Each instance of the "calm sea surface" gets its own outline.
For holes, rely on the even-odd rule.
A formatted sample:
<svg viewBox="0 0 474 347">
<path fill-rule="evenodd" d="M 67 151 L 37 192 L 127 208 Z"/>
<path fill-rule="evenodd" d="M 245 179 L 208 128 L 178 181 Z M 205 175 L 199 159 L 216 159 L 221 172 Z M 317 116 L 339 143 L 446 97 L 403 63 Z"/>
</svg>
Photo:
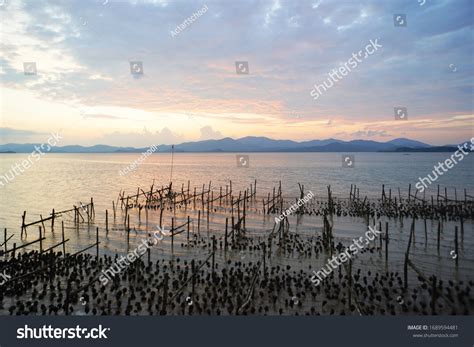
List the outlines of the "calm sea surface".
<svg viewBox="0 0 474 347">
<path fill-rule="evenodd" d="M 174 154 L 173 183 L 180 190 L 181 184 L 191 180 L 191 186 L 201 187 L 211 181 L 213 187 L 225 186 L 231 179 L 234 190 L 246 187 L 256 179 L 258 195 L 266 195 L 281 179 L 284 195 L 290 197 L 298 196 L 298 182 L 305 184 L 305 192 L 310 190 L 318 196 L 326 196 L 326 185 L 331 185 L 335 196 L 348 197 L 351 184 L 358 184 L 361 196 L 380 197 L 382 183 L 387 189 L 392 188 L 392 194 L 398 195 L 397 187 L 401 189 L 402 195 L 407 195 L 410 182 L 413 188 L 419 177 L 424 177 L 433 170 L 433 165 L 448 158 L 452 153 L 415 153 L 409 154 L 387 153 L 355 153 L 355 168 L 342 168 L 342 153 L 249 153 L 249 168 L 238 167 L 235 153 L 211 153 L 181 154 Z M 18 228 L 21 223 L 21 215 L 25 209 L 29 217 L 49 214 L 53 208 L 57 210 L 69 209 L 80 202 L 87 203 L 93 196 L 97 209 L 111 209 L 111 202 L 116 199 L 121 188 L 129 194 L 136 193 L 137 187 L 149 188 L 154 179 L 155 185 L 165 185 L 171 178 L 171 154 L 153 154 L 144 160 L 136 170 L 122 177 L 118 172 L 140 157 L 140 153 L 126 154 L 54 154 L 48 153 L 27 170 L 5 186 L 0 186 L 0 227 Z M 474 166 L 474 155 L 470 155 L 443 176 L 429 188 L 426 194 L 436 193 L 436 184 L 448 187 L 448 194 L 454 198 L 454 188 L 457 188 L 458 199 L 464 198 L 464 189 L 474 196 L 473 170 Z M 27 158 L 29 154 L 0 154 L 0 175 L 4 175 L 13 165 Z"/>
<path fill-rule="evenodd" d="M 94 196 L 96 217 L 92 223 L 74 224 L 72 214 L 65 214 L 57 221 L 53 232 L 50 221 L 45 222 L 46 239 L 43 243 L 43 250 L 61 242 L 60 222 L 64 221 L 68 252 L 79 251 L 95 243 L 95 227 L 99 228 L 101 254 L 124 254 L 138 245 L 159 222 L 159 210 L 143 210 L 140 221 L 138 209 L 130 209 L 130 238 L 129 243 L 124 228 L 124 213 L 118 208 L 116 220 L 112 216 L 112 201 L 116 201 L 120 190 L 125 190 L 126 194 L 134 195 L 138 186 L 148 190 L 155 179 L 155 187 L 168 184 L 171 173 L 171 154 L 152 154 L 135 171 L 120 177 L 119 172 L 141 156 L 139 154 L 46 154 L 30 168 L 0 189 L 0 230 L 7 228 L 8 236 L 13 235 L 7 248 L 37 240 L 39 224 L 29 227 L 27 237 L 20 238 L 21 215 L 25 210 L 27 223 L 49 216 L 53 208 L 57 211 L 69 209 L 81 202 L 85 204 Z M 311 191 L 317 196 L 326 198 L 327 185 L 331 185 L 334 196 L 348 198 L 351 183 L 358 185 L 361 196 L 380 197 L 382 184 L 397 197 L 399 186 L 403 197 L 407 197 L 410 182 L 413 188 L 419 177 L 424 177 L 433 170 L 433 166 L 449 157 L 450 153 L 389 154 L 385 153 L 355 153 L 355 168 L 342 168 L 342 153 L 250 153 L 248 168 L 238 167 L 236 154 L 174 154 L 173 183 L 178 190 L 190 179 L 192 187 L 196 186 L 198 192 L 211 181 L 216 193 L 232 180 L 234 193 L 246 188 L 256 179 L 258 200 L 251 203 L 246 224 L 246 234 L 261 238 L 272 230 L 275 216 L 262 214 L 261 198 L 282 180 L 283 195 L 289 199 L 298 196 L 298 182 L 305 185 L 305 192 Z M 440 278 L 460 280 L 472 278 L 474 266 L 474 225 L 471 220 L 464 222 L 464 232 L 460 234 L 459 267 L 456 266 L 451 255 L 454 248 L 454 228 L 460 226 L 458 222 L 448 221 L 443 224 L 439 251 L 436 241 L 437 221 L 427 220 L 427 234 L 422 220 L 416 220 L 416 239 L 413 246 L 411 258 L 423 272 L 436 275 Z M 464 188 L 470 195 L 474 195 L 473 173 L 474 154 L 440 177 L 428 192 L 436 194 L 437 184 L 448 187 L 448 193 L 452 199 L 456 187 L 458 199 L 464 199 Z M 411 221 L 383 217 L 375 223 L 390 223 L 390 271 L 403 271 L 403 263 Z M 347 245 L 368 230 L 364 218 L 346 216 L 334 218 L 334 239 Z M 151 257 L 155 259 L 177 256 L 186 259 L 200 259 L 206 255 L 207 249 L 176 247 L 174 252 L 170 252 L 170 240 L 166 238 L 153 250 Z M 311 237 L 321 232 L 323 224 L 321 216 L 289 216 L 292 230 L 305 237 Z M 209 222 L 201 215 L 201 235 L 216 235 L 222 240 L 226 217 L 230 216 L 229 208 L 218 208 L 210 215 Z M 163 225 L 168 231 L 173 217 L 177 226 L 192 218 L 191 232 L 195 234 L 197 230 L 198 210 L 179 208 L 175 211 L 164 210 Z M 289 264 L 310 273 L 310 267 L 319 268 L 325 265 L 326 257 L 306 261 L 299 257 L 277 257 L 271 260 L 273 264 Z M 367 253 L 358 258 L 357 267 L 386 271 L 382 256 Z M 0 154 L 0 174 L 7 172 L 11 166 L 26 158 L 28 154 Z M 109 233 L 105 232 L 105 209 L 109 212 Z M 181 233 L 175 241 L 176 246 L 185 241 L 186 233 Z M 217 260 L 225 263 L 226 255 L 219 253 Z M 38 243 L 26 247 L 26 250 L 38 249 Z M 416 273 L 408 275 L 416 283 Z M 250 260 L 256 255 L 248 254 L 245 259 Z M 237 253 L 232 256 L 242 257 Z"/>
</svg>

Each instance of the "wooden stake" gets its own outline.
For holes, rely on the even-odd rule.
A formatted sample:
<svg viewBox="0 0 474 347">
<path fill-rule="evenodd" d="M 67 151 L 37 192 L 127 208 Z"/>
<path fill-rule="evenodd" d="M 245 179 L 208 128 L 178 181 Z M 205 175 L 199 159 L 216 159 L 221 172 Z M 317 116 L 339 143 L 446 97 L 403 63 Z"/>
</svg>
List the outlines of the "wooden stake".
<svg viewBox="0 0 474 347">
<path fill-rule="evenodd" d="M 160 201 L 160 228 L 162 228 L 162 219 L 165 206 L 163 205 L 163 201 Z"/>
<path fill-rule="evenodd" d="M 171 232 L 171 250 L 173 254 L 174 244 L 174 219 L 172 216 Z"/>
<path fill-rule="evenodd" d="M 458 226 L 455 226 L 455 252 L 456 256 L 455 261 L 456 266 L 458 266 L 459 255 L 458 248 Z"/>
<path fill-rule="evenodd" d="M 201 212 L 199 209 L 198 214 L 198 229 L 197 227 L 198 231 L 198 235 L 200 235 L 200 218 Z"/>
<path fill-rule="evenodd" d="M 228 230 L 228 217 L 226 217 L 225 231 L 224 244 L 224 250 L 227 251 L 227 238 L 228 234 L 227 236 Z"/>
<path fill-rule="evenodd" d="M 257 179 L 255 179 L 254 184 L 254 190 L 253 195 L 254 193 L 254 200 L 256 200 L 257 185 Z"/>
<path fill-rule="evenodd" d="M 130 234 L 130 217 L 128 214 L 127 219 L 127 244 L 129 244 Z"/>
<path fill-rule="evenodd" d="M 98 260 L 99 258 L 99 229 L 100 228 L 96 227 L 96 256 Z"/>
<path fill-rule="evenodd" d="M 187 243 L 189 244 L 190 227 L 190 218 L 188 215 L 187 220 Z M 189 180 L 188 182 L 188 192 L 189 190 Z"/>
<path fill-rule="evenodd" d="M 40 252 L 41 254 L 43 250 L 42 243 L 42 229 L 40 225 L 39 228 L 39 236 L 40 242 L 39 240 L 40 244 Z"/>
<path fill-rule="evenodd" d="M 245 191 L 244 194 L 243 211 L 243 224 L 245 230 L 246 228 L 246 207 L 247 195 L 247 191 Z"/>
<path fill-rule="evenodd" d="M 64 226 L 64 221 L 61 222 L 62 230 L 62 240 L 63 244 L 62 242 L 63 252 L 63 257 L 65 257 L 66 256 L 65 243 Z"/>
<path fill-rule="evenodd" d="M 55 215 L 55 211 L 56 210 L 52 209 L 52 213 L 51 226 L 51 232 L 54 232 L 54 225 Z"/>
<path fill-rule="evenodd" d="M 23 232 L 24 230 L 26 235 L 25 219 L 26 217 L 26 212 L 25 210 L 22 216 L 22 222 L 21 233 L 21 237 L 23 236 Z"/>
<path fill-rule="evenodd" d="M 437 248 L 439 254 L 440 248 L 440 240 L 441 224 L 441 220 L 438 221 L 437 239 Z"/>
<path fill-rule="evenodd" d="M 405 254 L 404 269 L 404 286 L 405 290 L 407 289 L 408 285 L 408 266 L 410 247 L 412 242 L 412 238 L 414 233 L 414 227 L 415 219 L 413 219 L 411 228 L 410 233 L 407 249 Z"/>
<path fill-rule="evenodd" d="M 234 245 L 235 238 L 234 235 L 235 234 L 234 227 L 235 223 L 234 225 L 234 218 L 232 215 L 231 220 L 232 236 L 232 245 Z"/>
</svg>

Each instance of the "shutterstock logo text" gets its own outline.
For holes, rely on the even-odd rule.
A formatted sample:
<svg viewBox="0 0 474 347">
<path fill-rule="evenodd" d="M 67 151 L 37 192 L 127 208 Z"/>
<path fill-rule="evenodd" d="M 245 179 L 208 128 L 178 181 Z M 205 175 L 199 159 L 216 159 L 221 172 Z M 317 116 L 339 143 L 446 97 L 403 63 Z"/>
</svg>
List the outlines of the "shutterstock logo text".
<svg viewBox="0 0 474 347">
<path fill-rule="evenodd" d="M 101 324 L 96 328 L 82 328 L 78 325 L 74 328 L 54 328 L 50 325 L 43 325 L 42 327 L 34 328 L 30 328 L 27 324 L 23 327 L 17 329 L 17 339 L 89 339 L 107 339 L 106 331 L 110 331 L 110 328 L 103 328 Z"/>
</svg>

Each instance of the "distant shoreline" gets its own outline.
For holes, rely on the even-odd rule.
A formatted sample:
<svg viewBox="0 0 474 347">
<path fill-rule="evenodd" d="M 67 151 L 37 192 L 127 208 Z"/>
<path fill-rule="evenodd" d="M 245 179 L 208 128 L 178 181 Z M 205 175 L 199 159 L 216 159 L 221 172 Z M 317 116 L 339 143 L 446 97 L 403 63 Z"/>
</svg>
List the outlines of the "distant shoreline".
<svg viewBox="0 0 474 347">
<path fill-rule="evenodd" d="M 218 150 L 214 151 L 175 151 L 174 154 L 184 153 L 182 154 L 203 153 L 269 153 L 447 153 L 457 151 L 456 147 L 434 147 L 430 148 L 411 148 L 392 150 L 377 150 L 379 151 L 361 150 L 332 151 L 316 150 L 272 150 L 262 151 L 264 150 L 254 151 L 243 150 L 241 151 L 222 151 Z M 59 154 L 121 154 L 142 153 L 141 149 L 134 151 L 117 151 L 113 152 L 101 151 L 50 151 L 50 153 Z M 19 154 L 30 153 L 29 151 L 0 151 L 0 154 Z M 157 154 L 164 153 L 162 154 L 171 153 L 171 151 L 162 151 L 160 152 L 154 152 Z"/>
<path fill-rule="evenodd" d="M 204 140 L 193 142 L 186 142 L 172 145 L 160 144 L 162 145 L 150 144 L 155 153 L 270 153 L 355 153 L 370 152 L 374 153 L 381 152 L 385 153 L 438 152 L 453 152 L 457 150 L 457 144 L 432 145 L 418 141 L 405 138 L 394 139 L 384 142 L 369 140 L 356 140 L 346 141 L 335 139 L 314 140 L 299 142 L 288 140 L 276 140 L 265 137 L 255 137 L 250 136 L 237 139 L 227 138 L 216 140 Z M 147 151 L 150 147 L 117 146 L 100 144 L 90 146 L 74 145 L 55 146 L 49 153 L 142 153 Z M 33 143 L 6 143 L 0 145 L 0 153 L 31 153 L 40 145 Z"/>
</svg>

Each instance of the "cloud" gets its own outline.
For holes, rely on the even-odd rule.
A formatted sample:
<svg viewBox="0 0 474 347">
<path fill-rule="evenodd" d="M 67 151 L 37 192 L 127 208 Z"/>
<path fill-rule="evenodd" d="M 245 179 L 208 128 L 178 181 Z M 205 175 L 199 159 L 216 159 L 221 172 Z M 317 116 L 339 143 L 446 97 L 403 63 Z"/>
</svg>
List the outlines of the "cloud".
<svg viewBox="0 0 474 347">
<path fill-rule="evenodd" d="M 107 115 L 103 114 L 80 114 L 82 115 L 84 119 L 92 118 L 93 119 L 107 119 L 111 120 L 124 119 L 124 118 L 116 116 Z"/>
<path fill-rule="evenodd" d="M 211 126 L 205 126 L 200 129 L 200 131 L 201 135 L 199 139 L 202 140 L 216 139 L 220 139 L 224 137 L 219 131 L 214 131 Z"/>
<path fill-rule="evenodd" d="M 45 133 L 28 130 L 15 129 L 6 127 L 0 127 L 0 136 L 23 136 L 40 135 L 44 135 Z"/>
<path fill-rule="evenodd" d="M 16 129 L 11 128 L 7 127 L 0 127 L 0 142 L 5 143 L 16 142 L 14 143 L 37 142 L 38 140 L 42 140 L 45 135 L 48 135 L 48 133 L 41 132 L 28 130 Z"/>
<path fill-rule="evenodd" d="M 326 124 L 324 136 L 339 132 L 367 137 L 384 136 L 383 129 L 363 128 L 365 123 L 393 120 L 393 106 L 408 106 L 410 119 L 429 118 L 441 126 L 445 114 L 466 115 L 472 113 L 472 10 L 472 0 L 447 0 L 420 6 L 414 0 L 397 3 L 390 0 L 330 1 L 305 1 L 283 0 L 237 2 L 230 7 L 226 1 L 209 1 L 207 11 L 175 39 L 169 32 L 204 5 L 200 0 L 179 1 L 151 0 L 123 1 L 70 1 L 51 0 L 47 2 L 29 1 L 7 1 L 2 14 L 1 71 L 2 87 L 23 91 L 60 104 L 95 105 L 95 109 L 84 117 L 99 120 L 86 124 L 97 133 L 131 134 L 131 138 L 120 138 L 123 144 L 134 145 L 143 123 L 150 124 L 152 117 L 163 120 L 170 133 L 158 134 L 167 141 L 192 140 L 197 137 L 196 121 L 179 125 L 174 115 L 195 112 L 200 126 L 210 126 L 199 136 L 210 137 L 236 135 L 245 137 L 248 128 L 259 129 L 259 135 L 298 139 L 314 136 L 308 128 L 297 124 L 306 124 L 337 115 L 337 122 Z M 328 73 L 378 37 L 383 47 L 315 101 L 309 96 L 312 86 L 326 79 Z M 2 114 L 3 125 L 18 127 L 15 122 L 26 124 L 33 130 L 38 128 L 39 121 L 34 121 L 34 109 L 29 113 L 13 111 Z M 129 61 L 142 61 L 145 73 L 142 78 L 134 78 L 130 72 Z M 408 28 L 394 28 L 393 13 L 408 13 Z M 21 67 L 24 61 L 37 62 L 37 76 L 25 76 Z M 456 136 L 451 132 L 436 132 L 427 127 L 423 136 L 445 142 L 441 137 Z M 234 61 L 249 61 L 250 75 L 236 75 Z M 101 106 L 135 111 L 133 116 L 103 111 Z M 411 123 L 405 123 L 389 130 L 397 136 L 410 130 Z M 470 129 L 462 127 L 461 139 L 469 136 Z M 71 117 L 70 131 L 77 130 Z M 54 121 L 43 125 L 51 129 Z M 453 63 L 457 68 L 456 72 L 449 68 Z M 301 118 L 288 116 L 297 112 Z"/>
<path fill-rule="evenodd" d="M 359 130 L 361 131 L 357 131 L 350 134 L 356 138 L 365 137 L 388 137 L 393 136 L 384 130 L 380 131 L 368 130 Z"/>
<path fill-rule="evenodd" d="M 130 132 L 124 133 L 116 131 L 111 133 L 106 134 L 101 137 L 96 139 L 94 143 L 106 143 L 115 146 L 126 146 L 130 143 L 137 147 L 148 147 L 154 144 L 156 145 L 165 144 L 177 144 L 185 141 L 185 138 L 173 132 L 165 126 L 163 129 L 152 132 L 148 131 L 145 127 L 141 132 Z"/>
</svg>

